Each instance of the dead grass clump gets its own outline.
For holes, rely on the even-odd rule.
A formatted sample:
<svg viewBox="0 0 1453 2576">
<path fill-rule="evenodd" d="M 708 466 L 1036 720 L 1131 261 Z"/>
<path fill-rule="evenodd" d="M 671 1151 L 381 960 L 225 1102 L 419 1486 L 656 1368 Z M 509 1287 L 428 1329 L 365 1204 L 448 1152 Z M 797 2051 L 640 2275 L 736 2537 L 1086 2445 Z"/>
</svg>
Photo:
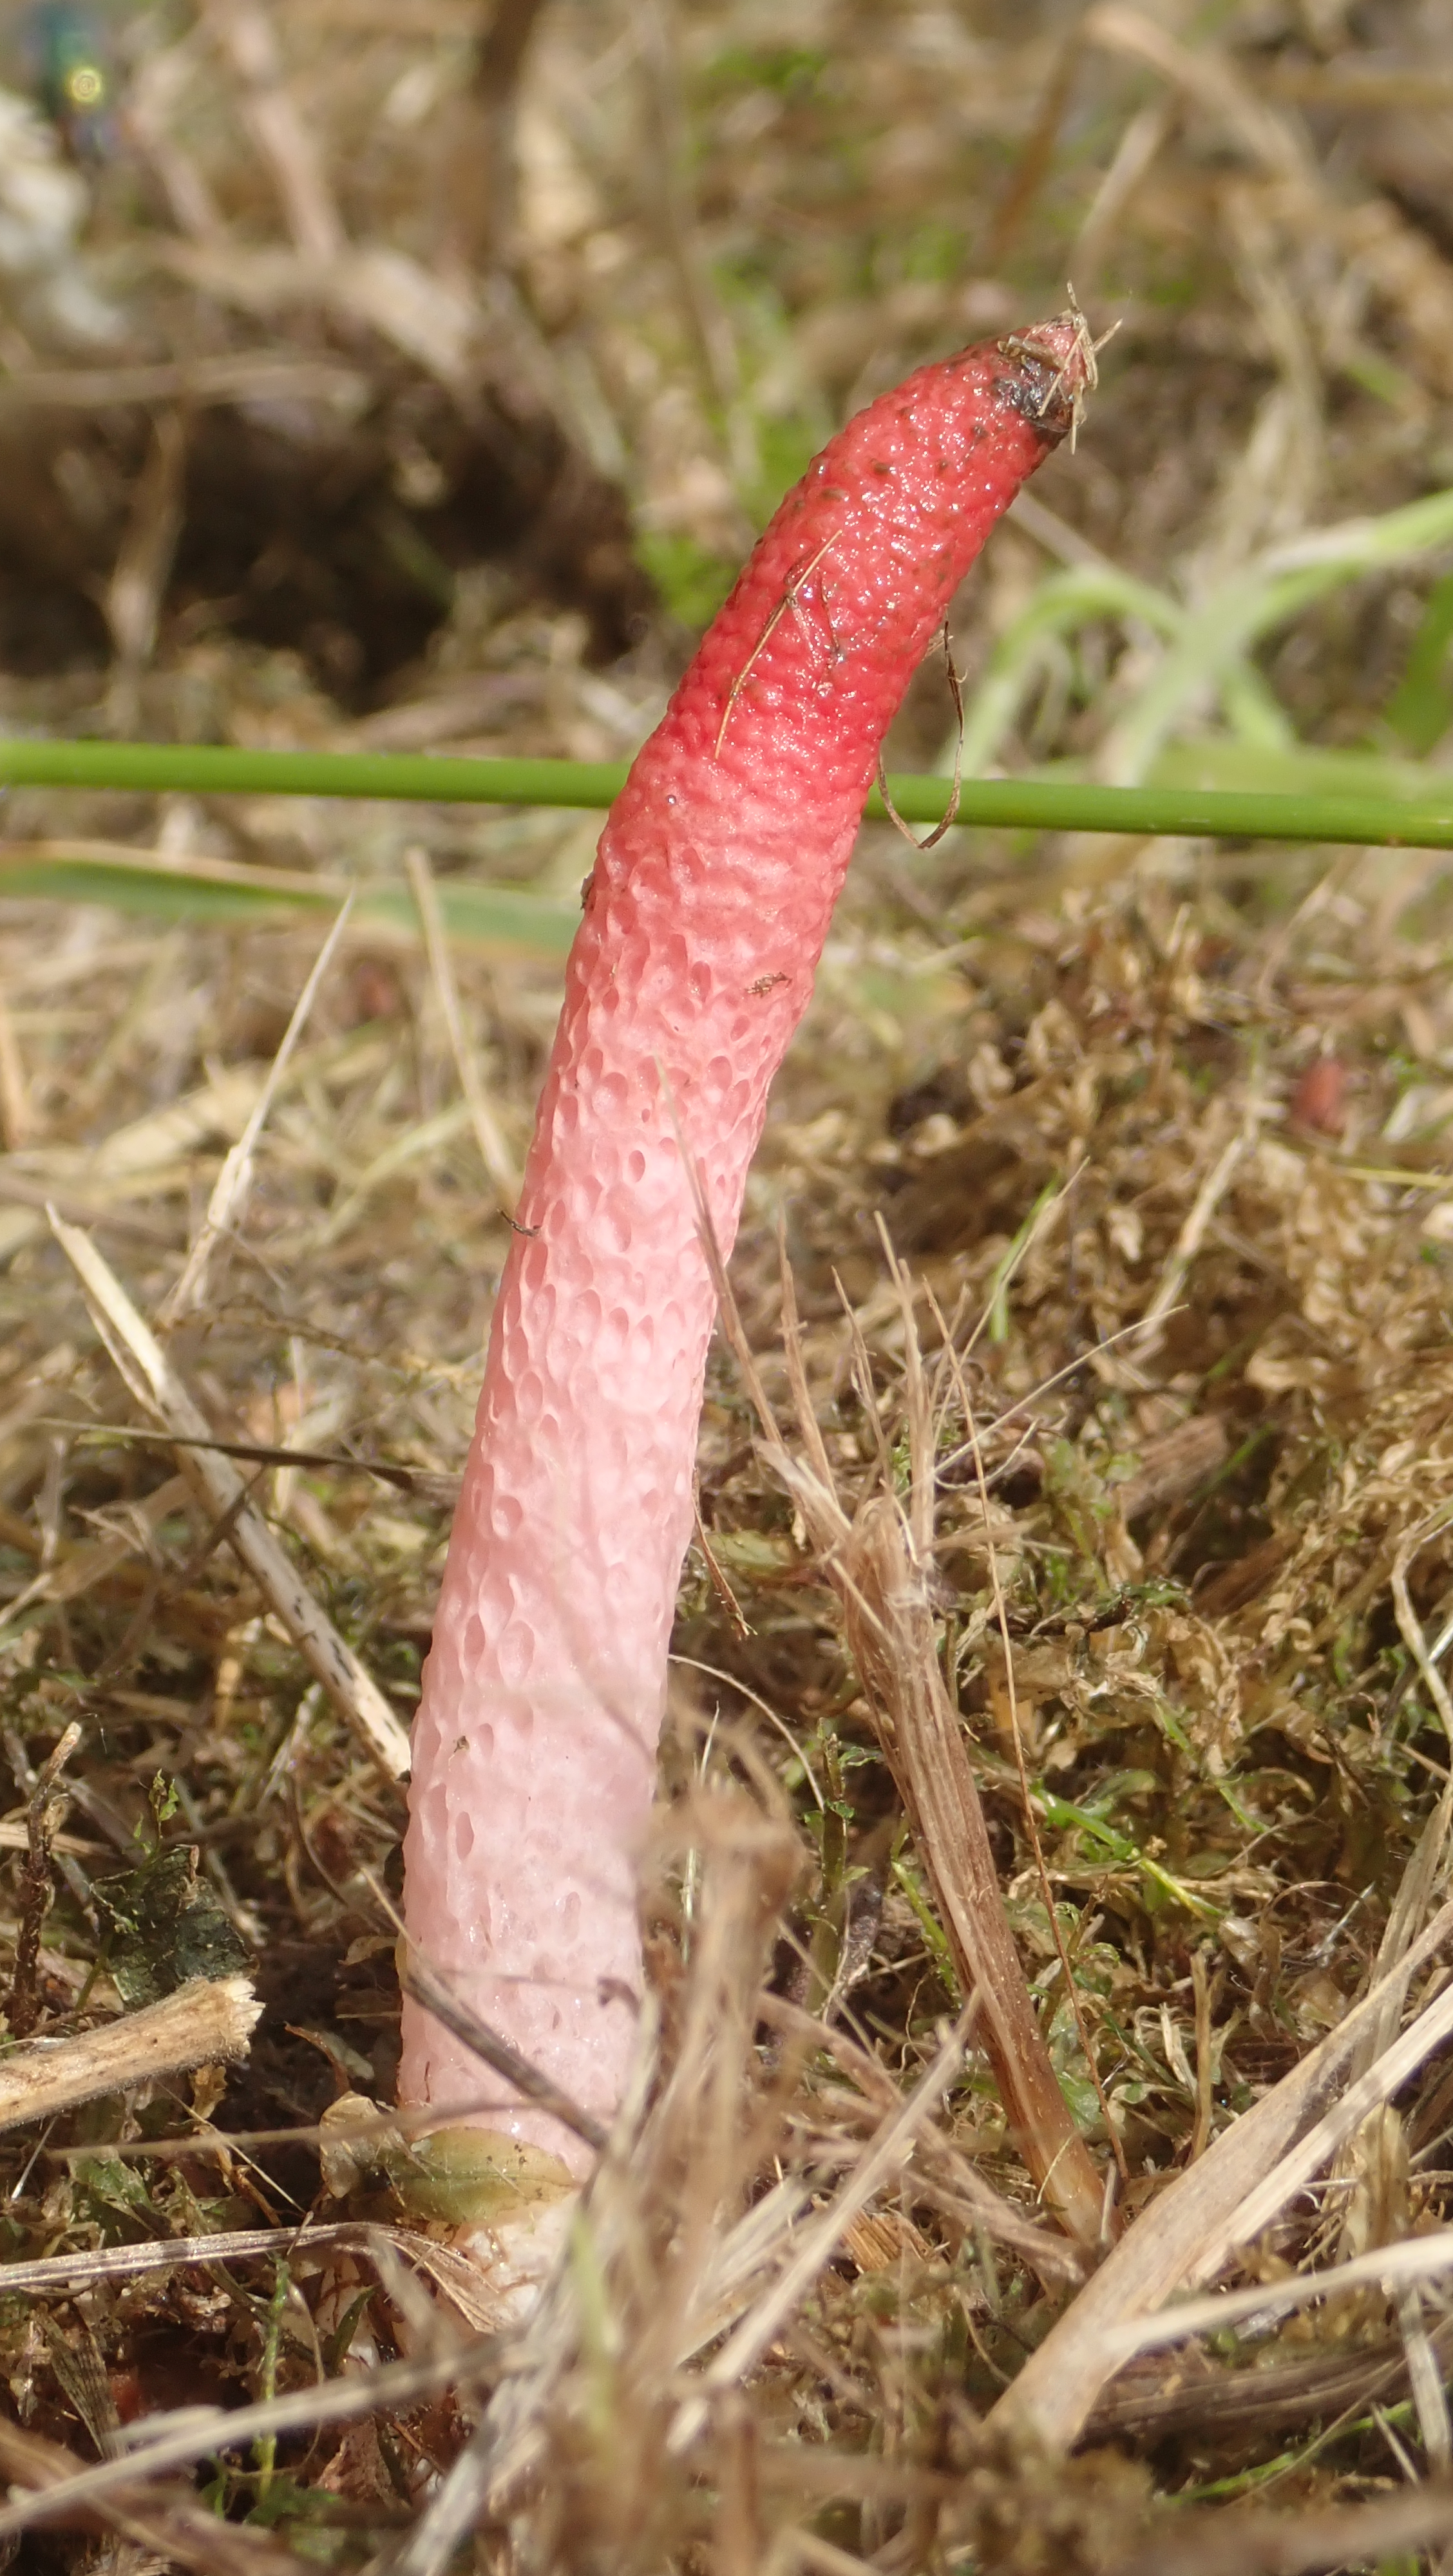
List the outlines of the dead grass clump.
<svg viewBox="0 0 1453 2576">
<path fill-rule="evenodd" d="M 981 929 L 927 1069 L 890 1026 L 866 1058 L 853 916 L 765 1154 L 737 1269 L 741 1351 L 786 1439 L 746 1414 L 737 1361 L 721 1358 L 702 1446 L 702 1535 L 678 1629 L 684 1724 L 672 1760 L 689 1796 L 653 1944 L 662 2054 L 591 2204 L 592 2240 L 480 2417 L 397 2408 L 364 2433 L 228 2457 L 229 2508 L 288 2532 L 385 2530 L 396 2515 L 482 2513 L 545 2563 L 638 2563 L 739 2527 L 743 2566 L 779 2552 L 922 2553 L 940 2528 L 989 2534 L 1019 2471 L 973 2427 L 1075 2287 L 1073 2258 L 1039 2214 L 981 2048 L 954 1911 L 962 1853 L 936 1840 L 897 1737 L 910 1684 L 951 1710 L 1044 2041 L 1097 2169 L 1097 2214 L 1130 2226 L 1344 2015 L 1401 1912 L 1405 1947 L 1439 1877 L 1443 1516 L 1435 935 L 1387 933 L 1357 1012 L 1329 939 L 1359 944 L 1384 897 L 1385 861 L 1346 878 L 1341 919 L 1296 927 L 1276 956 L 1219 901 L 1179 909 L 1153 881 Z M 389 2099 L 393 1991 L 385 1888 L 399 1802 L 304 1664 L 220 1516 L 155 1446 L 55 1240 L 31 1223 L 7 1274 L 16 1328 L 5 1408 L 10 1739 L 22 1764 L 80 1723 L 34 1960 L 40 2029 L 84 2034 L 125 2000 L 116 1930 L 159 1863 L 197 1851 L 189 1884 L 254 1965 L 264 2020 L 241 2075 L 197 2073 L 12 2136 L 11 2260 L 70 2259 L 75 2282 L 12 2314 L 12 2365 L 30 2433 L 81 2466 L 74 2353 L 88 2349 L 142 2423 L 166 2411 L 179 2354 L 221 2403 L 293 2401 L 357 2350 L 426 2357 L 418 2296 L 364 2266 L 340 2315 L 295 2240 L 319 2192 L 316 2127 L 335 2095 Z M 167 1345 L 312 1595 L 405 1719 L 471 1393 L 475 1301 L 407 1251 L 488 1205 L 468 1110 L 450 1135 L 425 1106 L 452 1066 L 421 951 L 388 967 L 397 1046 L 345 1025 L 360 969 L 337 959 L 257 1143 L 251 1199 L 213 1252 L 206 1309 Z M 1091 2427 L 1175 2446 L 1182 2482 L 1259 2455 L 1321 2407 L 1406 2406 L 1405 2333 L 1374 2296 L 1353 2334 L 1309 2347 L 1288 2328 L 1217 2368 L 1143 2355 L 1100 2402 Z M 1360 2244 L 1419 2235 L 1437 2215 L 1441 2095 L 1436 2067 L 1402 2099 L 1396 2153 L 1274 2213 L 1254 2259 L 1276 2278 L 1363 2192 Z M 155 1309 L 206 1209 L 222 1146 L 259 1092 L 249 1077 L 235 1107 L 169 1112 L 186 1161 L 138 1162 L 112 1266 Z M 301 983 L 308 951 L 190 931 L 172 950 L 216 991 L 249 971 Z M 874 1669 L 904 1569 L 868 1580 L 872 1531 L 914 1556 L 910 1626 Z M 137 1941 L 155 1991 L 179 1982 L 181 1914 L 152 1909 Z M 1308 1062 L 1342 1066 L 1340 1138 L 1295 1117 Z M 438 2264 L 377 2180 L 363 2210 L 434 2281 Z M 1054 2502 L 1090 2566 L 1109 2487 Z M 159 2230 L 186 2249 L 161 2280 L 109 2268 Z M 1413 1010 L 1431 1080 L 1381 1052 Z M 783 1208 L 802 1321 L 784 1310 L 773 1208 Z M 460 1026 L 478 1029 L 484 970 L 461 965 Z M 758 1822 L 715 1801 L 729 1775 L 755 1784 Z M 927 1242 L 895 1273 L 874 1223 Z M 161 2505 L 167 2548 L 190 2564 L 183 2506 Z M 1332 2457 L 1354 2472 L 1379 2436 L 1350 2428 Z M 231 2235 L 225 2295 L 196 2247 Z M 39 1197 L 68 1146 L 29 1146 Z M 353 1155 L 316 1194 L 340 1119 Z M 836 1128 L 813 1107 L 838 1059 Z"/>
</svg>

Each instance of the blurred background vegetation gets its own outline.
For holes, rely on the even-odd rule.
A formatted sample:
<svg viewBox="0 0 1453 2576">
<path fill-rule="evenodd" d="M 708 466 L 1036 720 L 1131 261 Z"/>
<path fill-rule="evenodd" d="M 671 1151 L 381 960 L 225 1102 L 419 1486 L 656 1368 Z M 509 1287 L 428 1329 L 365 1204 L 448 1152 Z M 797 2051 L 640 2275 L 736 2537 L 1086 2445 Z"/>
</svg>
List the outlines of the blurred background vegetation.
<svg viewBox="0 0 1453 2576">
<path fill-rule="evenodd" d="M 86 10 L 59 1 L 6 13 L 7 122 L 0 239 L 7 331 L 0 540 L 0 663 L 29 678 L 65 674 L 78 718 L 86 671 L 113 659 L 111 713 L 223 730 L 208 679 L 224 641 L 294 655 L 310 687 L 357 717 L 477 665 L 512 605 L 574 610 L 553 655 L 660 679 L 716 603 L 752 535 L 837 421 L 918 362 L 1062 303 L 1065 276 L 1117 340 L 1084 455 L 1051 465 L 960 622 L 973 678 L 994 654 L 1002 690 L 973 736 L 981 757 L 1090 757 L 1113 774 L 1146 768 L 1145 734 L 1211 728 L 1271 753 L 1293 740 L 1425 756 L 1449 725 L 1449 597 L 1435 582 L 1441 516 L 1403 523 L 1321 576 L 1327 604 L 1294 624 L 1271 576 L 1307 529 L 1405 506 L 1453 482 L 1447 196 L 1453 81 L 1442 0 L 1313 5 L 871 8 L 802 0 L 785 35 L 772 10 L 519 4 L 481 15 L 464 0 L 303 0 L 293 9 Z M 1174 709 L 1134 721 L 1187 608 L 1197 613 Z M 903 753 L 937 750 L 943 711 L 927 682 Z"/>
</svg>

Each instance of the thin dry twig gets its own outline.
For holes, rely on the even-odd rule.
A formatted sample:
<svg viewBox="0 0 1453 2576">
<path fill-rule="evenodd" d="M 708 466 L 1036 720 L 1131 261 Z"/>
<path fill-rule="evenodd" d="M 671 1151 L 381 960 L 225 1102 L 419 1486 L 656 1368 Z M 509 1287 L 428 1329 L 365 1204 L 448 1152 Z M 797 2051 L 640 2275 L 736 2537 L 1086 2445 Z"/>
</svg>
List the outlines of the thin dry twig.
<svg viewBox="0 0 1453 2576">
<path fill-rule="evenodd" d="M 1294 2195 L 1353 2137 L 1364 2119 L 1393 2096 L 1453 2028 L 1453 1988 L 1452 1984 L 1415 2016 L 1405 2031 L 1381 2051 L 1363 2076 L 1345 2088 L 1338 2101 L 1305 2137 L 1285 2154 L 1260 2186 L 1250 2194 L 1220 2238 L 1210 2238 L 1197 2266 L 1201 2277 L 1210 2277 L 1257 2237 Z"/>
<path fill-rule="evenodd" d="M 0 1146 L 7 1152 L 21 1152 L 31 1141 L 32 1126 L 29 1088 L 22 1056 L 11 1013 L 4 994 L 0 991 Z"/>
<path fill-rule="evenodd" d="M 763 1428 L 762 1455 L 795 1501 L 842 1604 L 847 1641 L 938 1900 L 964 1992 L 982 1999 L 981 2036 L 1009 2119 L 1037 2185 L 1079 2243 L 1101 2243 L 1104 2189 L 1053 2070 L 1006 1918 L 979 1797 L 940 1668 L 932 1611 L 896 1501 L 872 1495 L 850 1525 L 837 1499 L 801 1371 L 791 1277 L 783 1271 L 784 1344 L 803 1437 L 817 1470 L 804 1469 L 785 1448 L 744 1331 L 695 1166 L 691 1166 L 699 1234 L 714 1281 L 722 1327 Z M 920 1445 L 914 1471 L 924 1517 L 929 1472 Z"/>
<path fill-rule="evenodd" d="M 1007 1920 L 979 1795 L 940 1666 L 932 1611 L 921 1574 L 911 1559 L 900 1513 L 889 1497 L 878 1497 L 862 1507 L 835 1563 L 846 1633 L 924 1862 L 964 1989 L 984 2001 L 980 2033 L 1015 2139 L 1042 2197 L 1083 2246 L 1101 2244 L 1105 2218 L 1105 2188 L 1055 2076 Z M 801 1474 L 790 1488 L 808 1518 Z"/>
<path fill-rule="evenodd" d="M 255 1150 L 288 1066 L 309 1019 L 315 1001 L 348 924 L 354 897 L 349 891 L 308 976 L 240 1137 L 228 1152 L 215 1183 L 204 1218 L 177 1279 L 158 1312 L 158 1325 L 164 1330 L 205 1304 L 209 1264 L 219 1240 L 240 1226 L 251 1191 Z"/>
<path fill-rule="evenodd" d="M 446 1982 L 412 1951 L 406 1948 L 400 1972 L 401 1987 L 518 2093 L 542 2107 L 597 2153 L 604 2149 L 609 2134 L 603 2125 L 551 2079 L 457 1999 Z"/>
<path fill-rule="evenodd" d="M 762 631 L 744 663 L 731 682 L 725 701 L 714 748 L 715 756 L 719 757 L 732 714 L 757 662 L 766 649 L 782 620 L 791 611 L 796 614 L 798 600 L 806 583 L 835 542 L 839 531 L 834 531 L 825 539 L 804 565 L 794 568 L 788 579 L 782 596 L 770 613 Z"/>
<path fill-rule="evenodd" d="M 1313 2272 L 1297 2274 L 1243 2291 L 1217 2293 L 1174 2305 L 1156 2316 L 1128 2324 L 1110 2338 L 1118 2367 L 1144 2353 L 1171 2348 L 1176 2343 L 1251 2321 L 1295 2312 L 1331 2298 L 1369 2288 L 1385 2289 L 1391 2295 L 1405 2287 L 1440 2280 L 1453 2266 L 1453 2229 L 1441 2229 L 1427 2235 L 1407 2238 Z"/>
<path fill-rule="evenodd" d="M 288 87 L 274 24 L 261 0 L 208 0 L 207 20 L 241 82 L 242 114 L 260 153 L 271 172 L 295 246 L 305 259 L 322 266 L 338 260 L 347 246 L 345 230 L 324 171 L 315 136 L 303 121 Z"/>
<path fill-rule="evenodd" d="M 92 1240 L 51 1211 L 52 1230 L 80 1280 L 98 1330 L 119 1372 L 136 1397 L 185 1443 L 177 1452 L 179 1466 L 216 1519 L 336 1707 L 389 1778 L 402 1779 L 409 1770 L 408 1736 L 364 1666 L 320 1608 L 249 1499 L 247 1489 L 227 1460 L 207 1448 L 212 1429 Z"/>
<path fill-rule="evenodd" d="M 1179 1303 L 1187 1276 L 1238 1168 L 1255 1141 L 1256 1113 L 1250 1104 L 1245 1117 L 1205 1175 L 1183 1223 L 1159 1283 L 1141 1318 L 1141 1329 L 1146 1338 L 1138 1347 L 1138 1356 L 1143 1360 L 1149 1347 L 1149 1337 Z"/>
<path fill-rule="evenodd" d="M 341 360 L 260 349 L 156 363 L 98 368 L 12 370 L 0 380 L 0 408 L 91 411 L 176 402 L 190 409 L 244 400 L 314 400 L 336 404 L 342 412 L 357 408 L 367 396 L 367 379 Z"/>
<path fill-rule="evenodd" d="M 415 844 L 405 854 L 405 864 L 418 913 L 431 972 L 459 1082 L 468 1108 L 481 1160 L 497 1194 L 502 1213 L 512 1218 L 521 1180 L 497 1116 L 484 1088 L 475 1051 L 466 1038 L 457 987 L 434 880 L 426 852 Z"/>
<path fill-rule="evenodd" d="M 122 2547 L 114 2553 L 124 2567 L 181 2566 L 198 2570 L 198 2576 L 298 2576 L 299 2560 L 254 2530 L 231 2526 L 181 2492 L 162 2500 L 129 2493 L 78 2509 L 81 2530 L 115 2534 Z M 0 2417 L 0 2465 L 13 2487 L 58 2491 L 88 2473 L 82 2461 L 61 2445 Z"/>
<path fill-rule="evenodd" d="M 139 683 L 155 647 L 162 596 L 169 578 L 184 518 L 184 485 L 188 430 L 181 412 L 171 408 L 157 414 L 151 450 L 133 496 L 129 519 L 105 593 L 104 604 L 116 659 L 108 697 L 108 716 L 118 734 L 134 732 L 140 711 Z"/>
<path fill-rule="evenodd" d="M 1453 2529 L 1453 2485 L 1442 2479 L 1366 2505 L 1282 2514 L 1244 2510 L 1178 2519 L 1149 2548 L 1136 2552 L 1122 2564 L 1121 2576 L 1314 2576 L 1314 2572 L 1387 2563 L 1444 2541 Z"/>
<path fill-rule="evenodd" d="M 847 1640 L 942 1914 L 964 1993 L 981 1999 L 980 2036 L 1025 2160 L 1042 2194 L 1082 2245 L 1101 2243 L 1105 2202 L 1103 2186 L 1054 2073 L 1004 1911 L 981 1803 L 940 1668 L 932 1609 L 896 1502 L 886 1495 L 871 1496 L 850 1525 L 837 1499 L 802 1375 L 790 1275 L 783 1273 L 784 1344 L 803 1437 L 816 1470 L 804 1469 L 785 1448 L 746 1338 L 695 1172 L 699 1235 L 712 1273 L 722 1325 L 763 1427 L 763 1460 L 779 1475 L 797 1505 L 842 1605 Z M 924 1521 L 930 1470 L 921 1438 L 914 1445 L 919 1519 Z"/>
<path fill-rule="evenodd" d="M 825 2266 L 849 2226 L 907 2159 L 920 2127 L 942 2099 L 958 2073 L 980 2004 L 977 1995 L 967 2004 L 913 2090 L 885 2122 L 832 2202 L 800 2234 L 791 2259 L 749 2312 L 704 2372 L 701 2391 L 684 2402 L 672 2430 L 670 2446 L 677 2454 L 692 2445 L 709 2416 L 711 2399 L 738 2385 L 748 2375 Z"/>
<path fill-rule="evenodd" d="M 70 1723 L 38 1773 L 26 1811 L 27 1859 L 20 1878 L 21 1911 L 11 1984 L 5 2007 L 5 2018 L 11 2039 L 27 2039 L 39 2017 L 38 1968 L 42 1928 L 53 1897 L 52 1856 L 67 1794 L 60 1775 L 83 1738 L 79 1722 Z"/>
<path fill-rule="evenodd" d="M 1191 1962 L 1195 2020 L 1195 2119 L 1188 2159 L 1192 2164 L 1204 2153 L 1211 2140 L 1214 2116 L 1214 2043 L 1211 2004 L 1211 1984 L 1204 1950 L 1199 1948 L 1192 1953 Z"/>
<path fill-rule="evenodd" d="M 946 618 L 941 634 L 946 671 L 955 717 L 955 757 L 950 792 L 944 816 L 921 842 L 893 805 L 881 750 L 877 762 L 877 786 L 889 820 L 902 838 L 921 855 L 935 849 L 956 822 L 961 796 L 965 713 L 960 675 L 954 662 L 950 626 Z"/>
<path fill-rule="evenodd" d="M 122 2456 L 106 2460 L 69 2478 L 19 2496 L 0 2512 L 0 2540 L 41 2524 L 85 2512 L 102 2500 L 123 2496 L 148 2479 L 208 2455 L 280 2433 L 352 2421 L 372 2413 L 414 2404 L 446 2387 L 476 2387 L 498 2375 L 502 2358 L 501 2338 L 492 2338 L 433 2356 L 380 2367 L 362 2378 L 335 2380 L 236 2410 L 204 2405 L 181 2410 L 182 2420 L 169 2431 L 146 2432 Z"/>
<path fill-rule="evenodd" d="M 382 2280 L 386 2267 L 405 2260 L 427 2278 L 474 2331 L 491 2331 L 492 2319 L 481 2296 L 478 2266 L 448 2245 L 403 2228 L 353 2219 L 296 2226 L 230 2231 L 149 2244 L 104 2248 L 5 2267 L 4 2282 L 19 2294 L 37 2298 L 51 2291 L 67 2297 L 96 2284 L 129 2281 L 188 2267 L 285 2258 L 295 2275 L 313 2263 L 325 2270 L 344 2255 L 371 2260 Z M 388 2124 L 374 2122 L 375 2134 Z"/>
<path fill-rule="evenodd" d="M 1062 2237 L 1034 2223 L 1020 2208 L 997 2192 L 972 2163 L 933 2122 L 926 2122 L 919 2134 L 915 2161 L 938 2176 L 962 2203 L 974 2226 L 1020 2253 L 1044 2277 L 1077 2284 L 1084 2278 L 1084 2258 Z M 878 2061 L 838 2028 L 828 2025 L 781 1996 L 763 1995 L 759 2008 L 763 2021 L 832 2056 L 843 2071 L 881 2113 L 891 2112 L 898 2098 L 896 2086 Z"/>
<path fill-rule="evenodd" d="M 35 1602 L 63 1603 L 83 1596 L 124 1563 L 151 1550 L 156 1530 L 191 1496 L 185 1477 L 170 1478 L 122 1516 L 122 1527 L 90 1543 L 66 1543 L 21 1592 L 7 1605 L 7 1621 L 12 1624 Z"/>
</svg>

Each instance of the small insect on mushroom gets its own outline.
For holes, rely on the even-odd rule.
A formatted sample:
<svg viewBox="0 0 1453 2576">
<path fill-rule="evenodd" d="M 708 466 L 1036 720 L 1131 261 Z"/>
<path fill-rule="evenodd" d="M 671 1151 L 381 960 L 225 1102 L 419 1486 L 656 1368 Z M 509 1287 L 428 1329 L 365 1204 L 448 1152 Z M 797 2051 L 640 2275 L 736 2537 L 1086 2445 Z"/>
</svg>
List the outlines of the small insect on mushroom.
<svg viewBox="0 0 1453 2576">
<path fill-rule="evenodd" d="M 697 1181 L 723 1252 L 730 1249 L 772 1078 L 802 1015 L 889 721 L 987 533 L 1033 470 L 1074 427 L 1096 366 L 1084 318 L 1076 311 L 922 369 L 853 419 L 781 505 L 635 764 L 605 826 L 577 939 L 493 1323 L 478 1421 L 453 1530 L 415 1733 L 404 1908 L 411 1952 L 597 2123 L 609 2123 L 627 2079 L 641 1979 L 633 1861 L 652 1796 L 673 1605 L 693 1518 L 693 1460 L 715 1295 L 699 1235 Z M 407 2105 L 469 2106 L 472 2124 L 518 2144 L 544 2190 L 589 2168 L 591 2147 L 548 2108 L 489 2078 L 468 2046 L 414 2000 L 405 2001 L 401 2098 Z"/>
</svg>

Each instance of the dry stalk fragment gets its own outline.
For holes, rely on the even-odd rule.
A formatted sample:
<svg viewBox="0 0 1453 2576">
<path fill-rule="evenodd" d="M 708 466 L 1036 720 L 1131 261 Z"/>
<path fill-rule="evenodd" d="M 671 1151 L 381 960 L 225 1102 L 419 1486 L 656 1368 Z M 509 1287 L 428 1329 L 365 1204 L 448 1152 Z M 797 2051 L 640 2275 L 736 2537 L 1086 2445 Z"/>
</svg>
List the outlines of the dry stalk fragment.
<svg viewBox="0 0 1453 2576">
<path fill-rule="evenodd" d="M 845 1629 L 922 1855 L 965 1992 L 981 1999 L 978 2035 L 990 2061 L 1012 2131 L 1043 2197 L 1082 2246 L 1099 2246 L 1106 2226 L 1106 2190 L 1053 2070 L 1007 1920 L 978 1792 L 942 1676 L 932 1611 L 895 1504 L 885 1497 L 867 1505 L 835 1553 L 834 1576 L 842 1598 Z"/>
<path fill-rule="evenodd" d="M 851 1524 L 838 1499 L 802 1367 L 798 1324 L 790 1271 L 782 1269 L 784 1350 L 799 1428 L 810 1462 L 806 1467 L 786 1451 L 742 1325 L 705 1207 L 701 1208 L 702 1235 L 718 1296 L 723 1326 L 763 1428 L 763 1457 L 790 1492 L 842 1606 L 845 1633 L 934 1889 L 964 1994 L 977 2001 L 976 2034 L 992 2066 L 1008 2118 L 1039 2191 L 1080 2245 L 1101 2245 L 1107 2221 L 1107 2192 L 1054 2073 L 1007 1921 L 978 1793 L 942 1675 L 931 1607 L 898 1504 L 890 1496 L 872 1495 Z M 927 1500 L 923 1440 L 915 1439 L 913 1474 L 921 1505 Z"/>
<path fill-rule="evenodd" d="M 95 2029 L 58 2040 L 31 2041 L 0 2059 L 0 2129 L 40 2120 L 105 2094 L 243 2055 L 262 2008 L 245 1976 L 218 1980 L 195 1979 L 157 2003 Z"/>
</svg>

